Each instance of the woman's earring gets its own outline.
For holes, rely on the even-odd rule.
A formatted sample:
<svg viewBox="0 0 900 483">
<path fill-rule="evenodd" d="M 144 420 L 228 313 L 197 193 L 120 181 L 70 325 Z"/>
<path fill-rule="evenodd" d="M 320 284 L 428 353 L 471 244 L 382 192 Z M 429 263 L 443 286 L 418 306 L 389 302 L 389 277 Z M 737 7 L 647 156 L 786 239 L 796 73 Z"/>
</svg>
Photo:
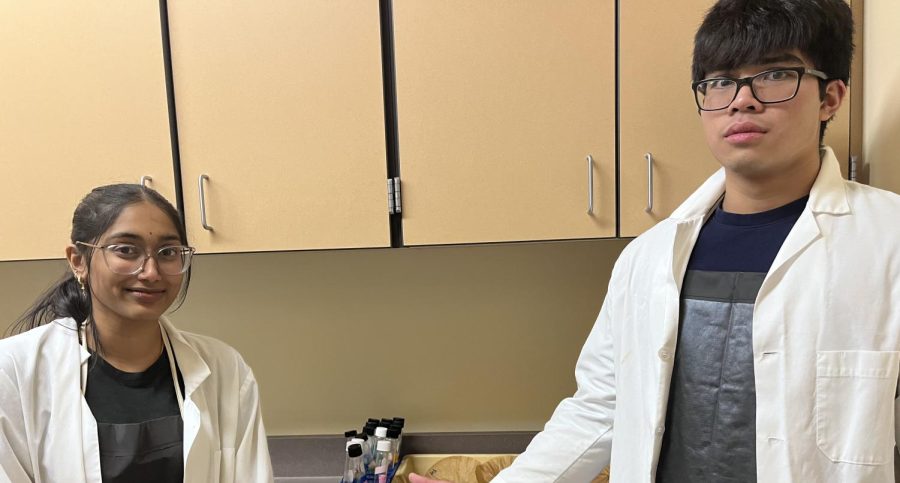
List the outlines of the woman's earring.
<svg viewBox="0 0 900 483">
<path fill-rule="evenodd" d="M 85 286 L 84 281 L 81 277 L 77 276 L 76 275 L 76 279 L 80 287 L 80 289 L 83 295 L 86 295 L 86 290 Z"/>
</svg>

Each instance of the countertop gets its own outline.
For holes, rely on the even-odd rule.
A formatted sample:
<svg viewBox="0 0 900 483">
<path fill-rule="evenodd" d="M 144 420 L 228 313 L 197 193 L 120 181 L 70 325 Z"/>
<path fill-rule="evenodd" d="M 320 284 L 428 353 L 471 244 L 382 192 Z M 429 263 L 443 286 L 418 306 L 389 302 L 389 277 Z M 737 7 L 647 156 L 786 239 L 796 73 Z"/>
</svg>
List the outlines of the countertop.
<svg viewBox="0 0 900 483">
<path fill-rule="evenodd" d="M 340 475 L 343 470 L 345 455 L 345 438 L 341 435 L 309 436 L 269 436 L 268 442 L 276 483 L 340 483 L 340 476 L 327 475 Z M 520 432 L 467 432 L 445 433 L 404 433 L 401 449 L 401 455 L 410 454 L 518 454 L 523 451 L 536 433 L 532 431 Z"/>
</svg>

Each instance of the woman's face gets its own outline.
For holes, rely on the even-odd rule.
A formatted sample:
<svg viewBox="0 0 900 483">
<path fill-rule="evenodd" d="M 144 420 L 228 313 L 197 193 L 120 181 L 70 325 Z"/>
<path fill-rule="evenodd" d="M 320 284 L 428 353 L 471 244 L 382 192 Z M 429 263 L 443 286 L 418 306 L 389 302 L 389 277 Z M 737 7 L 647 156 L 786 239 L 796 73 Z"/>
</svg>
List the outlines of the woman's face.
<svg viewBox="0 0 900 483">
<path fill-rule="evenodd" d="M 91 294 L 94 319 L 100 323 L 156 323 L 161 315 L 167 310 L 178 296 L 184 274 L 168 275 L 160 272 L 158 261 L 155 257 L 147 257 L 141 271 L 132 275 L 119 274 L 110 269 L 110 262 L 114 262 L 115 253 L 101 249 L 94 249 L 85 278 Z M 112 244 L 133 246 L 137 254 L 156 254 L 160 248 L 183 245 L 173 221 L 161 209 L 150 203 L 142 202 L 125 207 L 110 227 L 94 245 L 107 246 Z M 81 258 L 81 270 L 71 258 L 77 273 L 84 275 L 84 260 Z"/>
</svg>

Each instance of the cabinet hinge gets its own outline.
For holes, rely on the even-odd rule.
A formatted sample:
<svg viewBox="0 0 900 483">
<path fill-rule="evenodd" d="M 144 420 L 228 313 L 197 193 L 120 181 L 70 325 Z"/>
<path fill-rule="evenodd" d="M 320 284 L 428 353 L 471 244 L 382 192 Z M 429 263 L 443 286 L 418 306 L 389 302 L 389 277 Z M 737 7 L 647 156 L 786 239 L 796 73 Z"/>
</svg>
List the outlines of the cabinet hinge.
<svg viewBox="0 0 900 483">
<path fill-rule="evenodd" d="M 388 200 L 389 215 L 399 214 L 402 212 L 401 195 L 401 183 L 399 177 L 387 178 Z"/>
</svg>

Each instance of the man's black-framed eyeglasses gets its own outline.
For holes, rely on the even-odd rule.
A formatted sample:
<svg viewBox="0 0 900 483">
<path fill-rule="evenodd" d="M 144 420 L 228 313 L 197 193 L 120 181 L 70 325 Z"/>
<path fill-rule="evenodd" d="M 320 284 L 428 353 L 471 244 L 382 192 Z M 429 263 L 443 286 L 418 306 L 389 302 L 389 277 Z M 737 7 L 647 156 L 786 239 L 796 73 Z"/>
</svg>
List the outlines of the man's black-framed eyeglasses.
<svg viewBox="0 0 900 483">
<path fill-rule="evenodd" d="M 755 75 L 743 78 L 717 77 L 693 82 L 692 86 L 698 108 L 702 111 L 713 111 L 725 109 L 732 103 L 743 85 L 749 85 L 754 98 L 764 104 L 770 104 L 788 101 L 795 97 L 799 89 L 801 79 L 804 74 L 809 74 L 823 80 L 829 80 L 827 75 L 823 72 L 805 67 L 783 67 L 765 71 Z"/>
</svg>

